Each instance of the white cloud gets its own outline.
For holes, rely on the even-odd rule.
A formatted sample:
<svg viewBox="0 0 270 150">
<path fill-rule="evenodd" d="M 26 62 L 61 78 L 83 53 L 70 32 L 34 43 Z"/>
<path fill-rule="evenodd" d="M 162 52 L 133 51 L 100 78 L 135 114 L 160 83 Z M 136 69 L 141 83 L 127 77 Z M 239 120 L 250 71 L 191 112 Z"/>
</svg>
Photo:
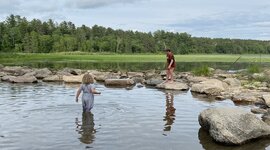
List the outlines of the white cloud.
<svg viewBox="0 0 270 150">
<path fill-rule="evenodd" d="M 70 7 L 73 7 L 81 9 L 88 9 L 101 7 L 110 5 L 119 4 L 125 4 L 132 3 L 140 1 L 144 1 L 142 0 L 75 0 L 77 1 L 71 0 L 67 0 L 66 5 Z"/>
</svg>

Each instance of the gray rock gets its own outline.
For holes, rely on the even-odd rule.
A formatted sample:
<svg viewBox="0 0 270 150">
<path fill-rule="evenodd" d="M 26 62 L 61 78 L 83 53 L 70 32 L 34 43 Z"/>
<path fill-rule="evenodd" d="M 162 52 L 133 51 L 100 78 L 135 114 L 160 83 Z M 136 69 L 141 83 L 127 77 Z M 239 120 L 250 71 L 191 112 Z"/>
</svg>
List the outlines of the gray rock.
<svg viewBox="0 0 270 150">
<path fill-rule="evenodd" d="M 95 72 L 91 72 L 94 76 L 95 80 L 103 82 L 105 81 L 110 73 L 111 72 L 103 72 L 93 71 Z"/>
<path fill-rule="evenodd" d="M 232 101 L 237 102 L 255 102 L 259 101 L 259 99 L 260 93 L 249 91 L 244 92 L 238 93 L 232 96 Z"/>
<path fill-rule="evenodd" d="M 170 83 L 166 82 L 168 83 L 162 83 L 157 85 L 156 87 L 161 89 L 172 90 L 179 90 L 184 91 L 189 89 L 188 85 L 184 83 L 176 82 Z"/>
<path fill-rule="evenodd" d="M 144 77 L 144 73 L 140 72 L 128 72 L 127 75 L 129 78 L 138 77 Z"/>
<path fill-rule="evenodd" d="M 17 77 L 13 76 L 3 76 L 1 79 L 2 81 L 11 82 L 11 80 L 12 80 Z"/>
<path fill-rule="evenodd" d="M 38 79 L 42 79 L 47 77 L 53 74 L 52 73 L 48 68 L 44 68 L 42 69 L 38 69 L 34 71 L 36 72 L 35 77 Z"/>
<path fill-rule="evenodd" d="M 220 93 L 224 91 L 227 85 L 226 86 L 226 82 L 225 85 L 222 81 L 215 79 L 211 79 L 198 83 L 192 85 L 191 90 L 193 92 L 202 93 L 200 94 L 215 95 L 220 95 Z"/>
<path fill-rule="evenodd" d="M 238 79 L 234 78 L 227 78 L 224 80 L 222 80 L 230 86 L 235 87 L 240 87 L 241 85 L 241 83 Z"/>
<path fill-rule="evenodd" d="M 270 106 L 270 94 L 266 95 L 263 95 L 262 97 L 265 103 L 269 108 Z"/>
<path fill-rule="evenodd" d="M 13 83 L 36 83 L 39 81 L 35 78 L 37 77 L 31 76 L 16 76 L 18 77 L 14 76 L 3 76 L 1 80 Z"/>
<path fill-rule="evenodd" d="M 163 82 L 165 82 L 160 78 L 152 78 L 147 80 L 146 79 L 145 84 L 151 86 L 155 86 L 162 83 Z"/>
<path fill-rule="evenodd" d="M 4 65 L 0 64 L 0 69 L 4 68 Z"/>
<path fill-rule="evenodd" d="M 210 135 L 215 141 L 226 144 L 231 145 L 240 145 L 245 143 L 253 139 L 264 137 L 270 135 L 270 126 L 269 126 L 255 115 L 256 114 L 248 113 L 242 109 L 236 108 L 209 108 L 211 109 L 207 109 L 200 113 L 199 118 L 199 122 L 201 126 L 204 130 L 208 131 Z"/>
<path fill-rule="evenodd" d="M 58 75 L 51 75 L 53 76 L 49 76 L 42 79 L 42 81 L 47 82 L 62 82 L 63 81 L 63 77 Z"/>
<path fill-rule="evenodd" d="M 197 83 L 202 82 L 208 80 L 208 78 L 206 77 L 198 77 L 194 76 L 196 77 L 190 76 L 187 77 L 188 82 Z"/>
<path fill-rule="evenodd" d="M 14 76 L 22 76 L 27 73 L 32 72 L 32 69 L 30 69 L 26 67 L 15 66 L 9 67 L 11 66 L 4 66 L 6 67 L 2 68 L 2 71 L 10 74 Z"/>
<path fill-rule="evenodd" d="M 72 76 L 65 76 L 64 74 L 63 79 L 63 81 L 66 83 L 82 83 L 82 81 L 83 75 L 75 76 L 76 75 Z"/>
<path fill-rule="evenodd" d="M 266 109 L 258 108 L 252 108 L 251 111 L 252 113 L 257 114 L 263 114 L 267 113 L 267 110 Z"/>
<path fill-rule="evenodd" d="M 105 81 L 105 85 L 110 86 L 126 86 L 133 85 L 136 83 L 131 79 L 106 79 Z"/>
<path fill-rule="evenodd" d="M 72 75 L 81 75 L 82 74 L 82 70 L 78 69 L 69 68 L 65 68 L 61 71 L 59 71 L 63 73 L 63 75 L 71 74 Z"/>
<path fill-rule="evenodd" d="M 152 78 L 161 77 L 161 76 L 156 74 L 155 71 L 156 70 L 148 70 L 150 71 L 146 71 L 145 74 L 145 79 L 147 80 Z"/>
<path fill-rule="evenodd" d="M 8 75 L 4 72 L 0 72 L 0 77 L 6 76 Z"/>
</svg>

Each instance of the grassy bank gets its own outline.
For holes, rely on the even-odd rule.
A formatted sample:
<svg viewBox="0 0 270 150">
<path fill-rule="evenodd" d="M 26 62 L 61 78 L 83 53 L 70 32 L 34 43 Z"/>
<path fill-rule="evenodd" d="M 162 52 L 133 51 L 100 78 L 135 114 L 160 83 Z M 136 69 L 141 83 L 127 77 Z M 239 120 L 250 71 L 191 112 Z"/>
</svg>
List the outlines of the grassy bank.
<svg viewBox="0 0 270 150">
<path fill-rule="evenodd" d="M 162 62 L 166 61 L 165 55 L 143 54 L 137 54 L 133 55 L 129 54 L 101 54 L 79 53 L 57 53 L 43 54 L 37 53 L 39 54 L 11 53 L 0 53 L 0 64 L 13 64 L 18 62 L 22 63 L 22 62 L 26 63 L 43 62 L 67 62 L 71 61 L 94 62 Z M 270 55 L 262 55 L 260 59 L 260 55 L 223 55 L 219 54 L 215 55 L 197 54 L 192 55 L 175 55 L 176 61 L 179 62 L 233 62 L 237 60 L 241 56 L 238 62 L 270 62 Z"/>
</svg>

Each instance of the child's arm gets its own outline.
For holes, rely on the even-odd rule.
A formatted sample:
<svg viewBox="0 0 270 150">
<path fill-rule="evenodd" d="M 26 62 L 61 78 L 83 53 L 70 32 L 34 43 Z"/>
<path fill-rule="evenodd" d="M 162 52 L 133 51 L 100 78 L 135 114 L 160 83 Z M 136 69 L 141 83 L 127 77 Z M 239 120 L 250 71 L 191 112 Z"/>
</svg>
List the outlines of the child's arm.
<svg viewBox="0 0 270 150">
<path fill-rule="evenodd" d="M 90 91 L 91 93 L 96 94 L 101 94 L 101 92 L 96 91 L 96 89 L 95 88 L 91 88 Z"/>
<path fill-rule="evenodd" d="M 76 102 L 78 102 L 78 98 L 81 92 L 81 88 L 79 88 L 76 95 Z"/>
</svg>

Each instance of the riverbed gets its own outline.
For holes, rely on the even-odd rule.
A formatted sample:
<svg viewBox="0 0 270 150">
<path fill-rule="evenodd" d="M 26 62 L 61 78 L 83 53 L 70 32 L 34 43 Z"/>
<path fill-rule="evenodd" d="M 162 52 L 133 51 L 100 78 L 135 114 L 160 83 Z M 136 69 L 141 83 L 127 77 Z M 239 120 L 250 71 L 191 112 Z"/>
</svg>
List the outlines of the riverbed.
<svg viewBox="0 0 270 150">
<path fill-rule="evenodd" d="M 100 83 L 96 84 L 97 89 L 103 93 L 99 96 L 95 96 L 95 105 L 91 113 L 82 113 L 81 102 L 75 103 L 75 94 L 79 85 L 74 85 L 59 83 L 46 83 L 40 82 L 36 84 L 13 84 L 0 82 L 0 150 L 17 150 L 55 149 L 59 150 L 63 149 L 92 149 L 129 150 L 172 149 L 195 150 L 206 149 L 251 150 L 270 149 L 270 139 L 259 140 L 242 146 L 223 146 L 215 143 L 207 133 L 200 129 L 198 121 L 198 116 L 201 111 L 208 108 L 217 107 L 240 107 L 249 111 L 254 106 L 246 105 L 236 105 L 230 100 L 218 101 L 199 95 L 195 95 L 188 91 L 181 92 L 160 90 L 149 87 L 142 87 L 140 88 L 136 86 L 127 88 L 107 87 Z"/>
</svg>

